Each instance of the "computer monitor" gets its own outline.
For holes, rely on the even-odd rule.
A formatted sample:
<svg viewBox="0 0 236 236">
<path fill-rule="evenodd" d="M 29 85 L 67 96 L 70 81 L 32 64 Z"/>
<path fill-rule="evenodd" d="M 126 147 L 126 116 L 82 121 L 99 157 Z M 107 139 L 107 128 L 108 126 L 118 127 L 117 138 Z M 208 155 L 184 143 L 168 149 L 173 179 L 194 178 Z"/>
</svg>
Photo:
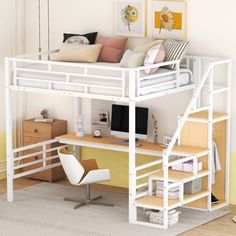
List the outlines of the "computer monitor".
<svg viewBox="0 0 236 236">
<path fill-rule="evenodd" d="M 122 138 L 127 138 L 129 133 L 129 108 L 128 106 L 112 104 L 112 109 L 111 130 L 111 134 Z M 146 108 L 136 107 L 136 138 L 145 139 L 147 139 L 148 127 L 148 108 Z"/>
</svg>

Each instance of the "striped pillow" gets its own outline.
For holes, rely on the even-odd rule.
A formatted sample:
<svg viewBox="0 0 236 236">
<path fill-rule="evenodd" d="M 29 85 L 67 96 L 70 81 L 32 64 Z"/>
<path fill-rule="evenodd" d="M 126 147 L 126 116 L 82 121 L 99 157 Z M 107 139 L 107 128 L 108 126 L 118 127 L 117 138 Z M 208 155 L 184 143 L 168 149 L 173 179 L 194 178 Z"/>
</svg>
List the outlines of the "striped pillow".
<svg viewBox="0 0 236 236">
<path fill-rule="evenodd" d="M 165 41 L 163 45 L 164 47 L 166 56 L 165 57 L 165 62 L 175 60 L 182 60 L 190 44 L 190 42 L 188 41 L 178 41 L 171 39 L 169 39 Z M 166 66 L 166 68 L 174 70 L 176 69 L 176 64 L 174 64 Z"/>
</svg>

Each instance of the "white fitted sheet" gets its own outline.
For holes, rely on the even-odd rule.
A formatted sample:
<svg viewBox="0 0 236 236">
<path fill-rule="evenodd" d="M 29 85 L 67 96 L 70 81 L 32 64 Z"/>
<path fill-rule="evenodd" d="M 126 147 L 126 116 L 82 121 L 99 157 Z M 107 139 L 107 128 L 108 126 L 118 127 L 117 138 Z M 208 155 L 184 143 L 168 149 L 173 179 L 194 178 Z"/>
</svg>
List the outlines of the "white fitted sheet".
<svg viewBox="0 0 236 236">
<path fill-rule="evenodd" d="M 110 76 L 114 78 L 114 80 L 110 79 L 87 78 L 83 77 L 71 76 L 70 81 L 74 83 L 103 86 L 112 86 L 113 88 L 117 88 L 121 87 L 121 81 L 116 80 L 115 78 L 121 78 L 122 74 L 120 71 L 106 70 L 107 71 L 96 68 L 94 69 L 89 69 L 89 75 L 100 76 Z M 40 73 L 32 71 L 18 71 L 17 76 L 21 78 L 26 78 L 26 80 L 19 80 L 18 85 L 26 87 L 30 87 L 46 89 L 48 88 L 47 84 L 42 81 L 49 81 L 47 80 L 58 81 L 60 82 L 65 81 L 65 76 L 45 73 Z M 140 96 L 161 91 L 163 91 L 175 88 L 175 83 L 166 85 L 156 86 L 161 83 L 175 80 L 176 75 L 170 75 L 154 78 L 145 79 L 140 82 L 139 92 Z M 95 87 L 90 87 L 88 92 L 97 94 L 106 95 L 122 96 L 121 91 L 116 89 L 107 89 Z M 185 69 L 180 69 L 180 75 L 179 79 L 180 83 L 180 86 L 188 85 L 192 83 L 192 71 Z M 74 73 L 78 73 L 82 74 L 85 70 L 82 68 L 67 66 L 60 66 L 56 65 L 52 67 L 53 71 L 62 72 Z M 83 92 L 85 87 L 79 86 L 59 84 L 53 85 L 53 89 L 70 91 L 73 92 Z M 29 69 L 34 70 L 47 71 L 48 65 L 46 64 L 35 64 L 22 65 L 21 69 Z M 118 67 L 121 65 L 118 63 L 98 63 L 94 64 L 98 67 L 101 66 Z M 126 71 L 125 75 L 126 87 L 126 96 L 128 96 L 129 86 L 128 88 L 129 82 L 128 74 Z M 161 73 L 169 72 L 171 70 L 160 68 L 156 74 L 158 75 Z M 27 78 L 39 79 L 43 82 L 36 81 L 27 81 Z M 145 72 L 141 72 L 139 76 L 146 76 Z"/>
</svg>

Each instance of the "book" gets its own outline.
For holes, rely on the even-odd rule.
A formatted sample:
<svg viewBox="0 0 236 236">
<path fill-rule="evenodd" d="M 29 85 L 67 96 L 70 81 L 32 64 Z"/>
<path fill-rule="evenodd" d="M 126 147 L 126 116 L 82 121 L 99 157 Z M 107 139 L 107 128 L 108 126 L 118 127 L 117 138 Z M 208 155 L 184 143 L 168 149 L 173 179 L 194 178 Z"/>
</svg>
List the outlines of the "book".
<svg viewBox="0 0 236 236">
<path fill-rule="evenodd" d="M 50 123 L 54 121 L 54 118 L 52 117 L 45 118 L 39 117 L 37 118 L 36 119 L 35 117 L 34 122 Z"/>
</svg>

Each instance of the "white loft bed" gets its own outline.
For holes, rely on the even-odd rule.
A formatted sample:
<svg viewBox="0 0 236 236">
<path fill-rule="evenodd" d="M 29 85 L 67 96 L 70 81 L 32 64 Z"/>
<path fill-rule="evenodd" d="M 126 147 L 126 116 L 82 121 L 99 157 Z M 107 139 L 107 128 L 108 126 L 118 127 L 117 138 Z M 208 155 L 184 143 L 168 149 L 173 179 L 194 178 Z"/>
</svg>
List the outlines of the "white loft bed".
<svg viewBox="0 0 236 236">
<path fill-rule="evenodd" d="M 212 131 L 213 116 L 213 95 L 217 93 L 227 92 L 227 138 L 229 143 L 230 123 L 230 104 L 231 70 L 231 61 L 227 59 L 218 59 L 195 56 L 186 56 L 181 66 L 179 61 L 171 61 L 149 66 L 129 69 L 121 68 L 117 65 L 103 64 L 68 63 L 64 62 L 41 60 L 37 59 L 39 55 L 28 55 L 12 58 L 6 58 L 5 68 L 6 76 L 6 118 L 7 148 L 7 198 L 9 202 L 13 201 L 13 181 L 18 178 L 59 166 L 60 163 L 48 165 L 46 161 L 58 158 L 58 156 L 48 157 L 46 154 L 56 149 L 48 149 L 47 145 L 57 142 L 57 140 L 51 140 L 23 147 L 13 147 L 13 140 L 12 91 L 19 91 L 66 95 L 78 98 L 86 98 L 106 100 L 129 103 L 129 121 L 130 125 L 129 138 L 129 222 L 132 223 L 168 229 L 168 210 L 173 209 L 169 206 L 168 197 L 168 188 L 176 186 L 183 186 L 179 182 L 168 185 L 168 167 L 170 166 L 169 157 L 175 153 L 174 146 L 189 115 L 197 112 L 208 111 L 208 125 L 209 131 Z M 164 213 L 164 221 L 163 225 L 158 225 L 137 220 L 137 207 L 146 207 L 141 203 L 137 204 L 136 200 L 148 194 L 147 191 L 142 192 L 138 192 L 139 187 L 136 182 L 137 179 L 146 178 L 150 173 L 146 173 L 141 176 L 137 176 L 137 172 L 156 165 L 157 161 L 151 162 L 138 167 L 135 164 L 135 109 L 136 103 L 142 101 L 188 90 L 193 90 L 193 95 L 185 112 L 181 119 L 170 143 L 165 152 L 161 153 L 163 167 L 164 185 L 165 188 L 162 209 Z M 36 153 L 43 155 L 43 159 L 32 162 L 31 164 L 43 163 L 43 167 L 26 172 L 16 173 L 15 172 L 26 165 L 31 163 L 23 164 L 19 162 L 36 154 L 24 155 L 23 151 L 37 147 L 42 147 L 42 151 Z M 214 81 L 214 69 L 219 65 L 226 65 L 227 69 L 225 85 L 219 86 L 215 86 Z M 172 71 L 164 69 L 160 69 L 158 73 L 150 75 L 143 74 L 144 69 L 169 65 L 176 64 L 176 70 Z M 183 151 L 178 151 L 178 155 L 183 157 L 176 162 L 180 163 L 189 160 L 196 160 L 197 156 Z M 206 85 L 209 102 L 208 106 L 202 106 L 201 99 L 201 94 Z M 203 196 L 208 197 L 208 206 L 207 210 L 211 210 L 210 199 L 211 185 L 208 185 L 208 192 Z M 202 72 L 202 62 L 207 60 L 208 66 L 204 75 Z M 202 154 L 208 154 L 208 163 L 211 163 L 211 148 Z M 209 147 L 211 146 L 212 138 L 212 132 L 209 132 L 208 139 Z M 211 165 L 209 165 L 209 172 L 207 176 L 210 183 L 211 178 Z M 45 55 L 50 54 L 51 58 L 58 50 L 45 53 Z M 228 205 L 228 183 L 227 185 L 226 192 Z M 229 155 L 229 145 L 227 145 L 227 159 Z M 178 206 L 184 205 L 183 199 L 181 200 Z M 152 205 L 151 209 L 161 209 Z"/>
</svg>

